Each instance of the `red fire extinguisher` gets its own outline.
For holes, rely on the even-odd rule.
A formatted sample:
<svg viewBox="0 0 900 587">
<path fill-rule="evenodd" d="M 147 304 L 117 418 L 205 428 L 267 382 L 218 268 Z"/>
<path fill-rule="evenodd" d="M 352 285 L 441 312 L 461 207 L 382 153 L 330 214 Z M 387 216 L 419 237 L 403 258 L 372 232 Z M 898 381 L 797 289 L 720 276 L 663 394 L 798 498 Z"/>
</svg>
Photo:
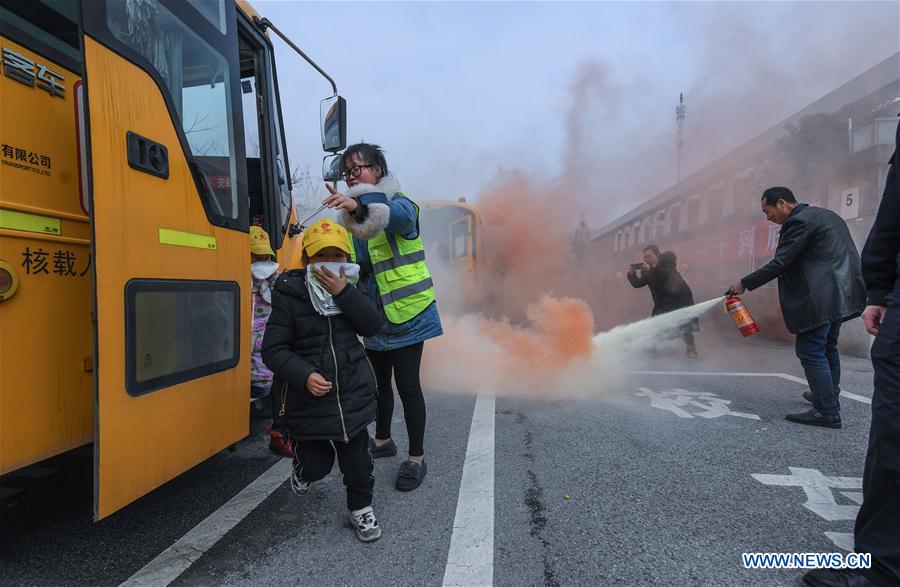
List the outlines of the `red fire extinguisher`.
<svg viewBox="0 0 900 587">
<path fill-rule="evenodd" d="M 726 294 L 725 305 L 725 310 L 732 318 L 743 336 L 748 337 L 761 331 L 755 322 L 739 296 L 735 295 Z"/>
</svg>

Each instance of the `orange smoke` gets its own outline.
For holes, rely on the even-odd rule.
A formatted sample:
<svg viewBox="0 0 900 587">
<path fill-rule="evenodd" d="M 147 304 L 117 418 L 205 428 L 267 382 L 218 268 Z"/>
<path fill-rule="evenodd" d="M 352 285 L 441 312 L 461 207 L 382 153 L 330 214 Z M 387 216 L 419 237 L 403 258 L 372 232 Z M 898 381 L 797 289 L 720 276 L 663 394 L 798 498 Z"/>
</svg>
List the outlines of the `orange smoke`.
<svg viewBox="0 0 900 587">
<path fill-rule="evenodd" d="M 539 362 L 542 368 L 565 368 L 573 359 L 586 358 L 590 355 L 593 332 L 593 317 L 587 305 L 581 300 L 570 298 L 556 299 L 546 295 L 537 303 L 527 307 L 527 317 L 532 325 L 531 329 L 516 327 L 505 321 L 486 320 L 480 323 L 479 330 L 503 351 L 510 361 L 522 362 L 526 365 L 535 365 L 535 361 Z"/>
<path fill-rule="evenodd" d="M 482 259 L 484 266 L 484 303 L 479 310 L 490 317 L 508 316 L 518 322 L 525 317 L 526 308 L 545 294 L 567 295 L 572 290 L 567 287 L 567 275 L 570 271 L 570 239 L 573 223 L 573 199 L 562 190 L 528 181 L 519 172 L 505 175 L 501 183 L 479 198 L 478 207 L 482 214 L 485 229 Z"/>
<path fill-rule="evenodd" d="M 423 379 L 427 388 L 442 391 L 471 393 L 480 392 L 501 395 L 544 395 L 556 388 L 561 374 L 578 372 L 577 366 L 587 361 L 592 353 L 593 321 L 590 310 L 581 299 L 545 297 L 527 308 L 528 326 L 515 326 L 504 320 L 494 320 L 469 316 L 445 319 L 445 335 L 426 344 L 429 359 L 423 363 Z"/>
<path fill-rule="evenodd" d="M 587 63 L 580 70 L 572 88 L 573 104 L 567 118 L 567 136 L 564 168 L 558 179 L 541 178 L 525 171 L 500 171 L 494 183 L 476 198 L 476 205 L 483 219 L 483 245 L 480 249 L 481 294 L 474 309 L 478 314 L 455 317 L 449 312 L 442 314 L 445 335 L 427 343 L 423 370 L 427 387 L 438 390 L 536 396 L 556 392 L 570 395 L 580 389 L 584 371 L 577 367 L 590 361 L 595 323 L 590 304 L 604 312 L 603 323 L 618 323 L 610 296 L 627 284 L 609 282 L 609 271 L 590 256 L 576 260 L 573 253 L 573 236 L 582 212 L 607 213 L 612 206 L 606 184 L 588 180 L 598 176 L 597 169 L 609 153 L 598 151 L 593 143 L 598 120 L 614 119 L 623 97 L 610 80 L 607 66 Z M 455 281 L 449 276 L 441 282 L 452 288 Z M 445 294 L 438 288 L 439 299 Z"/>
<path fill-rule="evenodd" d="M 609 67 L 603 63 L 587 62 L 580 66 L 571 86 L 571 104 L 566 117 L 566 134 L 562 173 L 555 179 L 541 178 L 532 173 L 520 170 L 499 172 L 496 182 L 476 198 L 476 206 L 481 212 L 484 224 L 484 245 L 481 260 L 485 267 L 485 296 L 478 310 L 492 317 L 505 316 L 516 322 L 524 320 L 526 307 L 546 294 L 584 298 L 586 293 L 595 299 L 592 269 L 593 259 L 583 259 L 576 263 L 573 257 L 572 240 L 582 212 L 607 215 L 621 200 L 610 199 L 608 194 L 617 192 L 596 178 L 620 171 L 613 162 L 601 174 L 597 169 L 619 150 L 609 148 L 609 141 L 596 141 L 596 129 L 618 118 L 626 94 L 611 80 Z"/>
</svg>

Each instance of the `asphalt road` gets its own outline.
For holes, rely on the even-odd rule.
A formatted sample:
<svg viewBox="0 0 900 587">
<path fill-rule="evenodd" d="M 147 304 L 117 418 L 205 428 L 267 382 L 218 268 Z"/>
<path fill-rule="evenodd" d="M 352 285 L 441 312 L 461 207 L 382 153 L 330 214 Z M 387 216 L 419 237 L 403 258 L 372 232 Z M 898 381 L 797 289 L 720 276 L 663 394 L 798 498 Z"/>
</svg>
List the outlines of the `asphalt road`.
<svg viewBox="0 0 900 587">
<path fill-rule="evenodd" d="M 866 360 L 844 357 L 843 389 L 860 397 L 842 400 L 844 429 L 832 430 L 787 423 L 783 414 L 804 410 L 802 372 L 790 346 L 761 339 L 725 346 L 700 338 L 701 361 L 685 362 L 676 348 L 652 358 L 641 358 L 598 380 L 588 399 L 539 401 L 497 397 L 493 411 L 494 434 L 470 442 L 475 396 L 428 394 L 427 477 L 420 490 L 401 494 L 392 487 L 400 458 L 376 460 L 375 509 L 385 534 L 377 543 L 358 543 L 346 520 L 344 489 L 337 470 L 301 498 L 282 482 L 188 566 L 174 583 L 188 585 L 294 584 L 299 585 L 439 585 L 449 576 L 448 559 L 471 570 L 467 584 L 531 585 L 796 585 L 801 571 L 747 570 L 740 564 L 743 552 L 841 552 L 852 530 L 868 432 L 872 369 Z M 250 437 L 102 522 L 91 522 L 91 453 L 79 451 L 0 479 L 4 499 L 0 505 L 0 584 L 79 584 L 116 585 L 125 581 L 191 531 L 281 460 L 266 451 L 265 420 L 253 419 Z M 395 429 L 402 454 L 406 442 L 398 400 Z M 468 523 L 458 517 L 470 509 Z"/>
</svg>

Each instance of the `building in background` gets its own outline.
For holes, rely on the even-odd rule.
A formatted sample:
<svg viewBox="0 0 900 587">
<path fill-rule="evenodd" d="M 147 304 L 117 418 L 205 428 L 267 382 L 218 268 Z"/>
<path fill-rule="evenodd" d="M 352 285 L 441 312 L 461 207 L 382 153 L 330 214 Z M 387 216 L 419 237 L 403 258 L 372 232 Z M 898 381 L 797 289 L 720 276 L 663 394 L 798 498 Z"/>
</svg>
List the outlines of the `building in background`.
<svg viewBox="0 0 900 587">
<path fill-rule="evenodd" d="M 760 196 L 766 187 L 781 185 L 790 187 L 800 201 L 834 210 L 846 220 L 857 246 L 861 249 L 869 232 L 883 192 L 900 109 L 900 56 L 899 52 L 788 118 L 604 227 L 592 230 L 589 242 L 590 253 L 609 273 L 608 279 L 618 279 L 629 262 L 637 261 L 643 247 L 650 243 L 678 254 L 679 266 L 700 301 L 722 293 L 730 283 L 769 262 L 777 246 L 779 226 L 767 222 L 760 211 Z M 788 339 L 778 308 L 776 282 L 749 294 L 748 302 L 768 334 Z M 871 341 L 858 321 L 845 329 L 841 340 L 845 351 L 865 355 Z"/>
</svg>

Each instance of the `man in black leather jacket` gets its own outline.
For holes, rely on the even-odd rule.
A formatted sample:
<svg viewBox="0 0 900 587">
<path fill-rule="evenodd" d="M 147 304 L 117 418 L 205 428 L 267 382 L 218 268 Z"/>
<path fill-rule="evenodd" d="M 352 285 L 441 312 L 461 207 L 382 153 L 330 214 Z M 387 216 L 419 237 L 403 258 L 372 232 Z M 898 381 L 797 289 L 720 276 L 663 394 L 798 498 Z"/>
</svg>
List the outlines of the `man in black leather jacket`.
<svg viewBox="0 0 900 587">
<path fill-rule="evenodd" d="M 865 306 L 866 293 L 861 270 L 860 257 L 845 222 L 832 211 L 799 203 L 787 187 L 771 187 L 762 194 L 762 210 L 768 220 L 781 225 L 779 242 L 774 258 L 768 264 L 732 285 L 729 291 L 736 294 L 755 289 L 777 277 L 781 310 L 788 330 L 796 335 L 795 351 L 804 369 L 811 391 L 803 396 L 814 404 L 810 411 L 786 415 L 788 421 L 831 428 L 841 428 L 839 399 L 840 365 L 837 343 L 842 322 L 860 315 Z"/>
</svg>

